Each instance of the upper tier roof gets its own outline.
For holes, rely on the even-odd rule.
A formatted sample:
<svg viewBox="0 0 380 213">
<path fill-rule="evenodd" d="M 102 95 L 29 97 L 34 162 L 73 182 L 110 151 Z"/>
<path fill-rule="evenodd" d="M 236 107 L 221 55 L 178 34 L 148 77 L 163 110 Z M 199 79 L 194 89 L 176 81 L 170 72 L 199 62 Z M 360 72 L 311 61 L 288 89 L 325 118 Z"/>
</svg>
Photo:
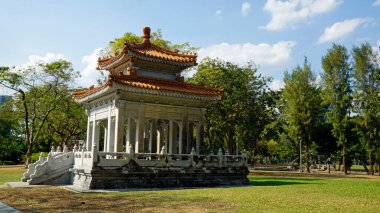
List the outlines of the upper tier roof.
<svg viewBox="0 0 380 213">
<path fill-rule="evenodd" d="M 170 64 L 184 68 L 196 65 L 197 54 L 182 54 L 177 51 L 173 51 L 161 48 L 155 45 L 150 42 L 150 28 L 146 26 L 143 30 L 144 35 L 142 43 L 130 43 L 126 42 L 123 50 L 115 55 L 114 56 L 100 59 L 98 59 L 98 69 L 108 69 L 118 65 L 122 61 L 128 60 L 130 58 L 136 58 L 142 60 L 161 63 Z"/>
<path fill-rule="evenodd" d="M 112 87 L 114 83 L 122 85 L 125 87 L 135 88 L 139 88 L 147 90 L 159 92 L 163 95 L 170 95 L 171 93 L 182 94 L 190 95 L 200 97 L 221 97 L 223 93 L 223 89 L 219 88 L 211 88 L 199 85 L 192 84 L 184 82 L 181 78 L 175 81 L 171 81 L 144 77 L 138 77 L 115 75 L 110 75 L 109 79 L 106 83 L 101 86 L 97 87 L 92 87 L 78 90 L 74 91 L 73 96 L 74 99 L 79 100 L 86 97 L 96 93 L 108 87 Z"/>
</svg>

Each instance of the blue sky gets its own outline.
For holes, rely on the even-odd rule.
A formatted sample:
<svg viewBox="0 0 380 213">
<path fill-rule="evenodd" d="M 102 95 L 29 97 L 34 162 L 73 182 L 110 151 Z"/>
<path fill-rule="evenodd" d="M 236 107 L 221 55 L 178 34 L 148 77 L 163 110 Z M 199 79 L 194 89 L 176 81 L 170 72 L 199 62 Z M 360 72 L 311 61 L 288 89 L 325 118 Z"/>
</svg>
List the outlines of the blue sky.
<svg viewBox="0 0 380 213">
<path fill-rule="evenodd" d="M 308 57 L 313 69 L 318 74 L 321 70 L 321 58 L 333 42 L 345 45 L 348 49 L 363 42 L 368 42 L 375 48 L 380 45 L 380 0 L 249 0 L 245 1 L 233 0 L 193 0 L 189 1 L 171 0 L 92 0 L 67 0 L 61 1 L 37 0 L 18 0 L 10 1 L 0 0 L 0 66 L 29 65 L 39 61 L 51 61 L 57 59 L 66 59 L 72 62 L 75 69 L 82 73 L 82 78 L 76 81 L 77 86 L 91 86 L 99 76 L 99 72 L 95 70 L 98 50 L 107 46 L 108 42 L 126 32 L 141 34 L 142 27 L 149 26 L 154 30 L 161 29 L 165 39 L 178 43 L 189 41 L 192 46 L 200 47 L 198 59 L 208 56 L 220 58 L 241 64 L 251 60 L 258 64 L 260 73 L 274 78 L 273 89 L 282 86 L 283 72 L 303 63 L 304 56 Z"/>
</svg>

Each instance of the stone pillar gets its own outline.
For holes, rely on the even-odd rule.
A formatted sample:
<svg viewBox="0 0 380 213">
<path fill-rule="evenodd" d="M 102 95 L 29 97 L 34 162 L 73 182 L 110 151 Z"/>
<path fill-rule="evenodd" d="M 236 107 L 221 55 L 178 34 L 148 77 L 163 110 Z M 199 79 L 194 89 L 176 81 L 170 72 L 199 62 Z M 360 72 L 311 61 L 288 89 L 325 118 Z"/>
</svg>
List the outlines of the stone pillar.
<svg viewBox="0 0 380 213">
<path fill-rule="evenodd" d="M 107 147 L 106 151 L 108 152 L 112 152 L 114 151 L 115 143 L 115 117 L 111 117 L 111 114 L 108 119 L 107 130 Z"/>
<path fill-rule="evenodd" d="M 114 152 L 120 152 L 122 151 L 123 139 L 124 118 L 124 108 L 122 103 L 119 102 L 121 101 L 117 101 L 115 104 L 116 107 L 115 112 L 116 116 L 115 121 L 116 128 L 115 126 L 115 141 Z"/>
<path fill-rule="evenodd" d="M 86 145 L 86 149 L 91 150 L 93 138 L 92 139 L 93 133 L 93 123 L 95 122 L 91 121 L 91 117 L 90 116 L 88 117 L 87 132 Z"/>
<path fill-rule="evenodd" d="M 196 144 L 196 154 L 199 155 L 201 151 L 201 146 L 203 142 L 203 123 L 204 122 L 200 121 L 197 123 L 197 127 Z"/>
<path fill-rule="evenodd" d="M 103 150 L 101 150 L 105 152 L 107 151 L 108 137 L 108 130 L 109 132 L 108 125 L 108 120 L 109 120 L 108 118 L 106 123 L 105 121 L 102 122 L 104 127 L 104 135 L 103 139 L 104 137 L 103 144 Z"/>
<path fill-rule="evenodd" d="M 179 154 L 188 154 L 187 149 L 187 144 L 189 143 L 188 136 L 189 132 L 188 134 L 188 115 L 187 111 L 184 111 L 182 117 L 181 125 L 180 126 L 180 135 L 179 146 L 180 146 L 179 150 Z"/>
<path fill-rule="evenodd" d="M 167 123 L 165 122 L 163 129 L 163 142 L 165 145 L 166 154 L 167 153 L 169 153 L 169 123 Z"/>
<path fill-rule="evenodd" d="M 144 151 L 144 129 L 145 111 L 145 105 L 144 103 L 140 103 L 139 105 L 138 120 L 137 118 L 136 129 L 136 142 L 135 151 L 136 153 L 140 153 Z"/>
<path fill-rule="evenodd" d="M 187 139 L 186 148 L 186 154 L 190 154 L 190 152 L 193 146 L 193 128 L 194 126 L 192 122 L 188 122 L 187 129 L 187 136 L 186 141 Z"/>
<path fill-rule="evenodd" d="M 169 145 L 168 154 L 173 154 L 174 140 L 174 127 L 173 120 L 169 120 Z"/>
<path fill-rule="evenodd" d="M 131 124 L 132 120 L 131 122 L 132 118 L 130 117 L 128 117 L 127 120 L 126 138 L 126 153 L 129 153 L 129 148 L 132 143 L 131 142 Z"/>
<path fill-rule="evenodd" d="M 149 125 L 149 142 L 148 153 L 152 153 L 153 143 L 153 120 L 150 120 Z"/>
<path fill-rule="evenodd" d="M 91 151 L 94 151 L 93 149 L 93 147 L 96 147 L 97 149 L 98 150 L 94 150 L 97 151 L 98 153 L 99 145 L 99 140 L 100 126 L 99 128 L 100 124 L 100 121 L 98 121 L 94 120 L 93 130 L 92 135 L 93 133 L 92 139 L 93 137 L 93 142 L 92 144 Z"/>
<path fill-rule="evenodd" d="M 162 127 L 158 127 L 157 130 L 157 135 L 156 139 L 157 143 L 156 145 L 157 145 L 156 153 L 160 153 L 161 151 L 162 142 L 161 144 L 162 132 Z"/>
<path fill-rule="evenodd" d="M 156 151 L 157 145 L 157 119 L 152 119 L 151 122 L 151 135 L 150 140 L 151 138 L 150 144 L 151 142 L 150 146 L 151 145 L 150 149 L 150 153 L 156 153 L 157 149 Z"/>
<path fill-rule="evenodd" d="M 183 126 L 183 122 L 182 120 L 179 124 L 178 122 L 179 129 L 178 144 L 178 154 L 182 154 L 183 148 L 183 128 L 184 130 Z"/>
</svg>

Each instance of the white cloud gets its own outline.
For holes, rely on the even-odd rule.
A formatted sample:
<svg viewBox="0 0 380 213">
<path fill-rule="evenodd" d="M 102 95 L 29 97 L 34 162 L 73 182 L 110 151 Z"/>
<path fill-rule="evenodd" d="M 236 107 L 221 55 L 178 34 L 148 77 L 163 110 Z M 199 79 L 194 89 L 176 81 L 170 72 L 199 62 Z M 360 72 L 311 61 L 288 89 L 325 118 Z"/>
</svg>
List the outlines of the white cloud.
<svg viewBox="0 0 380 213">
<path fill-rule="evenodd" d="M 244 64 L 250 61 L 254 61 L 259 67 L 259 71 L 266 76 L 270 76 L 279 71 L 282 73 L 284 70 L 286 65 L 290 63 L 291 59 L 292 48 L 297 44 L 293 41 L 281 41 L 272 45 L 267 43 L 255 44 L 248 43 L 242 44 L 232 44 L 224 43 L 213 45 L 203 48 L 198 51 L 198 59 L 199 61 L 206 57 L 214 58 L 218 58 L 239 64 Z"/>
<path fill-rule="evenodd" d="M 267 0 L 267 1 L 263 9 L 271 13 L 272 17 L 270 22 L 266 25 L 261 27 L 261 28 L 272 31 L 280 31 L 289 28 L 295 27 L 298 23 L 307 21 L 310 18 L 316 15 L 321 14 L 328 12 L 332 10 L 338 6 L 344 1 L 340 0 L 290 0 L 286 1 L 276 0 Z"/>
<path fill-rule="evenodd" d="M 324 32 L 319 38 L 318 42 L 320 43 L 332 41 L 343 38 L 357 29 L 360 25 L 367 24 L 373 21 L 371 20 L 373 19 L 365 18 L 358 18 L 354 19 L 348 19 L 341 22 L 337 22 L 332 25 L 332 26 L 325 28 Z"/>
<path fill-rule="evenodd" d="M 222 11 L 221 10 L 217 10 L 215 13 L 215 15 L 216 15 L 218 19 L 222 19 L 223 18 L 222 13 Z"/>
<path fill-rule="evenodd" d="M 278 91 L 283 88 L 284 88 L 285 84 L 282 80 L 275 79 L 269 84 L 269 88 L 274 91 Z"/>
<path fill-rule="evenodd" d="M 80 70 L 81 77 L 75 80 L 75 83 L 80 87 L 88 87 L 97 84 L 97 80 L 102 78 L 101 72 L 95 68 L 97 67 L 98 56 L 103 48 L 98 48 L 93 51 L 90 55 L 83 56 L 81 62 L 87 66 L 81 71 Z"/>
<path fill-rule="evenodd" d="M 248 16 L 250 11 L 251 7 L 250 3 L 246 2 L 244 2 L 241 7 L 241 12 L 243 16 Z"/>
<path fill-rule="evenodd" d="M 46 56 L 34 55 L 30 55 L 28 58 L 28 62 L 24 64 L 16 66 L 14 70 L 26 69 L 27 68 L 35 66 L 39 64 L 44 64 L 53 62 L 59 60 L 67 60 L 67 59 L 63 54 L 47 53 Z"/>
<path fill-rule="evenodd" d="M 373 6 L 380 6 L 380 0 L 376 0 L 373 2 Z"/>
</svg>

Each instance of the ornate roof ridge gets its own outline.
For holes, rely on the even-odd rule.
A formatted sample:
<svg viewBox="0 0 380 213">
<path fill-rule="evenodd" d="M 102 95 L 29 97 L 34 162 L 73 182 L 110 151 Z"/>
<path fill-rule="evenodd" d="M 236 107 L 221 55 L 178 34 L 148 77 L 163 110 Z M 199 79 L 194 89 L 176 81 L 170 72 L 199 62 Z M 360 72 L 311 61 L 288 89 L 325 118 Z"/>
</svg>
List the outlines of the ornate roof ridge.
<svg viewBox="0 0 380 213">
<path fill-rule="evenodd" d="M 138 82 L 149 83 L 157 83 L 164 84 L 172 86 L 179 86 L 184 87 L 184 86 L 190 89 L 204 89 L 213 91 L 218 92 L 223 92 L 224 90 L 223 88 L 209 87 L 208 86 L 189 83 L 183 81 L 183 77 L 180 77 L 175 80 L 170 80 L 153 78 L 142 76 L 134 76 L 124 75 L 112 74 L 109 78 L 117 82 L 119 80 L 125 80 Z"/>
</svg>

